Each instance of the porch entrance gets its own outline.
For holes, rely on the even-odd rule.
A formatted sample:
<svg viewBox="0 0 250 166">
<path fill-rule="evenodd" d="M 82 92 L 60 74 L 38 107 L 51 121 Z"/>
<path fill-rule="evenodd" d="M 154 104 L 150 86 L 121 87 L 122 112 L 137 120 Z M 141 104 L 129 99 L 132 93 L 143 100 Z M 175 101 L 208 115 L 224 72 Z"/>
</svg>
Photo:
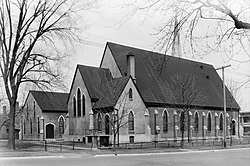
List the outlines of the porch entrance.
<svg viewBox="0 0 250 166">
<path fill-rule="evenodd" d="M 109 146 L 109 136 L 100 136 L 100 146 Z"/>
<path fill-rule="evenodd" d="M 53 139 L 54 137 L 54 125 L 50 124 L 47 124 L 46 127 L 46 139 Z"/>
</svg>

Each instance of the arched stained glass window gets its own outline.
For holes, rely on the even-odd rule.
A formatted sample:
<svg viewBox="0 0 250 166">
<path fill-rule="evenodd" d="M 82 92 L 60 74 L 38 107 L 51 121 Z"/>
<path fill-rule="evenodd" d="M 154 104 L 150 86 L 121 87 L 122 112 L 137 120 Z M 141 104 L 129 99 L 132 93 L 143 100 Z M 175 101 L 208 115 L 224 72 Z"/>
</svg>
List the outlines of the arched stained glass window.
<svg viewBox="0 0 250 166">
<path fill-rule="evenodd" d="M 64 134 L 64 121 L 63 117 L 60 117 L 59 122 L 59 132 L 60 134 Z"/>
<path fill-rule="evenodd" d="M 81 92 L 79 88 L 77 91 L 77 107 L 78 117 L 82 116 L 81 115 Z"/>
<path fill-rule="evenodd" d="M 167 111 L 164 111 L 163 116 L 163 132 L 166 133 L 168 132 L 168 116 Z"/>
<path fill-rule="evenodd" d="M 220 131 L 223 131 L 223 114 L 221 112 L 219 120 L 220 124 L 219 123 L 220 127 Z"/>
<path fill-rule="evenodd" d="M 76 99 L 77 98 L 73 97 L 73 112 L 75 118 L 76 116 Z"/>
<path fill-rule="evenodd" d="M 99 112 L 98 115 L 97 119 L 98 127 L 97 125 L 98 131 L 102 131 L 102 123 L 101 114 Z"/>
<path fill-rule="evenodd" d="M 207 121 L 207 128 L 208 132 L 211 132 L 211 126 L 212 128 L 211 124 L 212 118 L 210 111 L 208 114 Z"/>
<path fill-rule="evenodd" d="M 199 117 L 197 112 L 195 112 L 194 126 L 194 131 L 197 132 L 199 131 Z"/>
<path fill-rule="evenodd" d="M 85 116 L 85 95 L 83 93 L 82 98 L 82 115 Z"/>
<path fill-rule="evenodd" d="M 129 112 L 128 121 L 128 127 L 129 131 L 134 131 L 134 116 L 132 111 Z"/>
</svg>

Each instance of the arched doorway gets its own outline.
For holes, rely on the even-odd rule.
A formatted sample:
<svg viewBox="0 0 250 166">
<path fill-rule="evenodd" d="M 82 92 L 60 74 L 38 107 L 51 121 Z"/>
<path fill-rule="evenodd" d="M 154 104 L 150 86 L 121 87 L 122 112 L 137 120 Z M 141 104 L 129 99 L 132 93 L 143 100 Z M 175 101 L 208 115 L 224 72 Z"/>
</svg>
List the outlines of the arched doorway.
<svg viewBox="0 0 250 166">
<path fill-rule="evenodd" d="M 236 135 L 235 125 L 236 126 L 235 120 L 232 120 L 231 125 L 231 133 L 232 135 Z"/>
<path fill-rule="evenodd" d="M 52 124 L 47 124 L 46 127 L 46 139 L 53 139 L 54 137 L 54 125 Z"/>
</svg>

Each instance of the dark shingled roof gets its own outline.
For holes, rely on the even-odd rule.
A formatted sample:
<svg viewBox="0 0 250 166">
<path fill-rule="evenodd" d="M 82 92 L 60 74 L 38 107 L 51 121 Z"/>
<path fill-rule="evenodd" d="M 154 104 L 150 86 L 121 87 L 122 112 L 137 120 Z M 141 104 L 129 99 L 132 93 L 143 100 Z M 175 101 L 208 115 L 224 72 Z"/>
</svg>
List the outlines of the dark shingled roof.
<svg viewBox="0 0 250 166">
<path fill-rule="evenodd" d="M 207 97 L 205 103 L 195 103 L 195 105 L 202 106 L 222 108 L 223 106 L 223 96 L 222 81 L 213 66 L 208 64 L 197 62 L 180 58 L 157 53 L 140 49 L 117 44 L 108 42 L 107 45 L 110 49 L 112 53 L 120 71 L 123 76 L 125 76 L 127 71 L 127 64 L 126 59 L 129 52 L 131 52 L 135 57 L 135 69 L 136 85 L 140 92 L 146 104 L 152 103 L 159 104 L 172 104 L 168 96 L 169 94 L 167 88 L 168 83 L 171 77 L 177 73 L 183 74 L 191 74 L 195 76 L 198 80 L 200 88 L 203 89 L 202 94 Z M 239 106 L 233 97 L 233 102 L 228 103 L 227 106 L 229 107 L 238 109 Z M 230 92 L 226 88 L 227 98 L 232 98 Z"/>
<path fill-rule="evenodd" d="M 46 112 L 48 111 L 55 112 L 67 112 L 67 103 L 68 93 L 51 92 L 39 91 L 30 91 L 30 92 L 33 96 L 41 109 Z"/>
<path fill-rule="evenodd" d="M 111 107 L 115 106 L 116 102 L 118 99 L 124 88 L 130 77 L 129 76 L 115 79 L 113 78 L 109 69 L 106 69 L 88 66 L 82 65 L 76 65 L 79 70 L 85 83 L 89 93 L 92 100 L 96 101 L 94 106 L 92 107 L 95 109 L 107 107 Z"/>
</svg>

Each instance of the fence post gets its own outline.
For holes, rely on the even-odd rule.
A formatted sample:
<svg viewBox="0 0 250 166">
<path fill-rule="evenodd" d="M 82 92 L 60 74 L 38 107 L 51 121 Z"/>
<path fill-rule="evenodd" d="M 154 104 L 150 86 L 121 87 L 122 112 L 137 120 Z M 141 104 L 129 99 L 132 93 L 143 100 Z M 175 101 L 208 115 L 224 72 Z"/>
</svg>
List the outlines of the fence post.
<svg viewBox="0 0 250 166">
<path fill-rule="evenodd" d="M 73 151 L 74 149 L 74 138 L 73 140 Z"/>
<path fill-rule="evenodd" d="M 45 151 L 47 151 L 47 141 L 45 139 Z"/>
</svg>

